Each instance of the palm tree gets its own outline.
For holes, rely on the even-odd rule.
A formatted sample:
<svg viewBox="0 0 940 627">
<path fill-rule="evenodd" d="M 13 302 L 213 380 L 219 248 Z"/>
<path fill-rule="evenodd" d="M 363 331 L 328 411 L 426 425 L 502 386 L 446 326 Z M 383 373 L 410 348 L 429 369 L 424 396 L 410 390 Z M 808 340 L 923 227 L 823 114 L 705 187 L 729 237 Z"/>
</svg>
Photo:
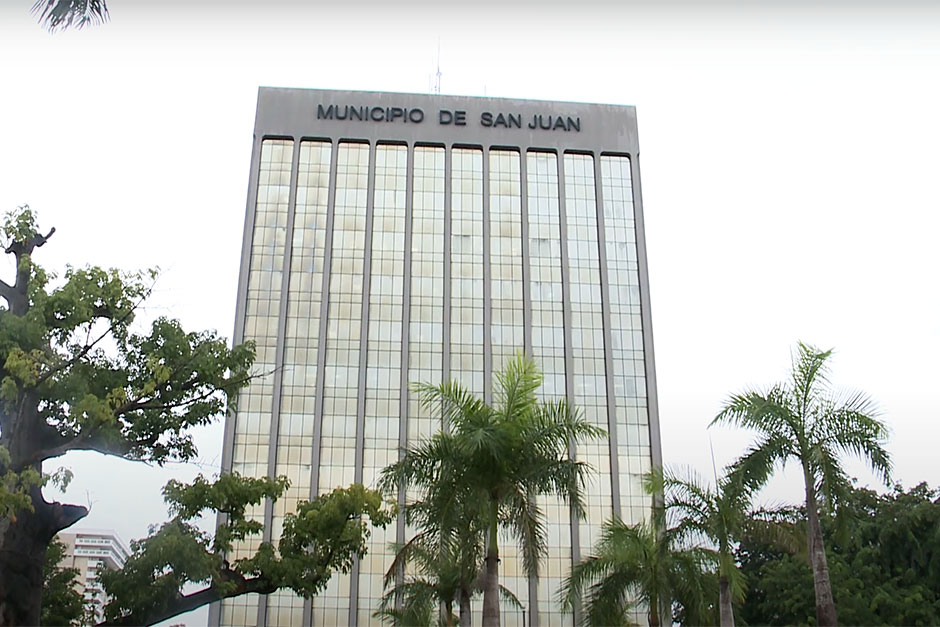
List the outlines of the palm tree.
<svg viewBox="0 0 940 627">
<path fill-rule="evenodd" d="M 440 624 L 449 627 L 453 627 L 456 619 L 453 612 L 455 601 L 459 606 L 459 624 L 463 627 L 471 627 L 470 604 L 471 598 L 481 591 L 482 573 L 480 568 L 482 551 L 472 546 L 463 545 L 446 547 L 429 546 L 428 534 L 421 533 L 399 549 L 385 577 L 385 586 L 392 586 L 383 597 L 379 610 L 375 616 L 400 626 L 431 625 L 435 608 L 441 608 Z M 522 605 L 514 594 L 505 587 L 500 586 L 500 596 L 514 607 L 521 609 Z M 413 565 L 420 574 L 404 577 L 400 583 L 395 582 L 404 571 L 407 563 Z"/>
<path fill-rule="evenodd" d="M 878 418 L 873 402 L 860 392 L 837 398 L 833 396 L 829 386 L 827 361 L 832 353 L 799 342 L 789 381 L 776 385 L 765 391 L 749 391 L 730 397 L 711 424 L 725 423 L 756 430 L 759 438 L 731 468 L 731 472 L 750 485 L 763 485 L 777 466 L 793 460 L 801 466 L 804 481 L 807 524 L 807 540 L 814 580 L 817 622 L 821 626 L 836 625 L 837 619 L 819 518 L 819 501 L 833 510 L 840 496 L 849 489 L 850 483 L 839 459 L 841 453 L 849 453 L 862 458 L 887 483 L 890 479 L 891 461 L 883 446 L 887 435 L 887 428 Z"/>
<path fill-rule="evenodd" d="M 677 531 L 686 533 L 692 537 L 704 538 L 717 548 L 717 570 L 719 586 L 719 618 L 721 627 L 734 627 L 733 602 L 740 602 L 743 597 L 743 582 L 734 559 L 733 548 L 744 527 L 750 503 L 750 492 L 744 488 L 743 484 L 727 476 L 719 479 L 714 487 L 708 485 L 691 472 L 685 477 L 654 470 L 647 478 L 647 490 L 651 493 L 663 493 L 665 497 L 665 509 L 677 516 Z"/>
<path fill-rule="evenodd" d="M 780 511 L 771 509 L 752 510 L 751 504 L 756 488 L 741 481 L 739 476 L 727 474 L 717 479 L 714 487 L 706 483 L 692 471 L 683 477 L 673 472 L 654 470 L 645 477 L 646 489 L 651 494 L 664 494 L 666 511 L 675 519 L 677 531 L 686 534 L 690 540 L 705 540 L 716 548 L 717 568 L 719 587 L 719 624 L 723 627 L 734 627 L 733 604 L 743 602 L 744 582 L 734 556 L 735 545 L 745 536 L 761 537 L 776 546 L 791 551 L 796 549 L 790 527 L 780 523 Z"/>
<path fill-rule="evenodd" d="M 648 608 L 649 627 L 661 627 L 662 621 L 661 610 L 668 608 L 672 610 L 674 602 L 689 624 L 707 624 L 708 602 L 714 579 L 708 575 L 716 556 L 712 550 L 688 545 L 684 530 L 674 527 L 666 528 L 663 507 L 655 507 L 651 521 L 628 525 L 616 517 L 605 523 L 601 537 L 594 549 L 594 554 L 575 566 L 561 588 L 560 597 L 563 609 L 570 612 L 580 603 L 583 607 L 582 621 L 583 625 L 616 626 L 630 624 L 628 612 L 641 604 Z M 671 623 L 672 616 L 667 616 L 667 622 Z"/>
<path fill-rule="evenodd" d="M 500 529 L 507 531 L 519 544 L 525 570 L 531 577 L 537 574 L 539 560 L 546 552 L 546 517 L 535 498 L 541 495 L 556 495 L 568 502 L 577 515 L 583 517 L 583 486 L 590 471 L 589 466 L 568 457 L 569 443 L 604 436 L 604 431 L 589 424 L 563 400 L 543 404 L 535 396 L 543 378 L 532 360 L 519 355 L 494 376 L 494 405 L 488 405 L 453 381 L 439 385 L 419 384 L 413 386 L 423 405 L 439 415 L 445 429 L 406 451 L 400 461 L 383 470 L 383 486 L 394 493 L 402 486 L 419 490 L 418 514 L 433 533 L 448 533 L 446 528 L 459 514 L 480 522 L 486 538 L 483 584 L 483 627 L 496 627 L 500 624 L 498 567 Z"/>
<path fill-rule="evenodd" d="M 441 590 L 436 586 L 434 581 L 418 577 L 410 577 L 401 583 L 397 584 L 383 596 L 378 610 L 372 615 L 396 627 L 414 627 L 432 625 L 435 611 L 441 602 Z M 454 624 L 451 607 L 447 607 L 445 620 L 444 624 L 450 627 Z"/>
<path fill-rule="evenodd" d="M 454 533 L 441 534 L 426 530 L 419 533 L 408 542 L 397 549 L 395 556 L 385 576 L 384 585 L 391 588 L 383 597 L 381 614 L 387 617 L 398 619 L 396 615 L 386 610 L 394 605 L 397 612 L 405 611 L 406 615 L 424 616 L 424 606 L 443 607 L 443 623 L 449 627 L 453 626 L 453 607 L 456 601 L 460 610 L 460 625 L 470 625 L 470 600 L 479 589 L 480 573 L 483 551 L 483 535 L 472 528 L 472 521 L 465 518 L 454 526 L 462 526 Z M 408 563 L 415 567 L 419 575 L 402 577 Z M 425 624 L 420 620 L 413 618 L 409 620 L 395 620 L 395 624 Z M 408 516 L 409 522 L 414 522 L 414 516 Z"/>
</svg>

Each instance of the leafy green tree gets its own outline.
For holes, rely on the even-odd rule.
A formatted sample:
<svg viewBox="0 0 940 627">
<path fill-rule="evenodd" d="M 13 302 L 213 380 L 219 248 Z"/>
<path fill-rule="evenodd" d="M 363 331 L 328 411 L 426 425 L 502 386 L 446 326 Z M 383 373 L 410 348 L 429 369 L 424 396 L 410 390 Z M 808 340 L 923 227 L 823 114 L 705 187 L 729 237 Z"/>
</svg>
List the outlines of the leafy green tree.
<svg viewBox="0 0 940 627">
<path fill-rule="evenodd" d="M 86 26 L 102 23 L 108 19 L 108 12 L 106 0 L 37 0 L 32 8 L 32 12 L 37 15 L 41 25 L 52 31 L 63 30 L 72 27 L 81 29 Z"/>
<path fill-rule="evenodd" d="M 504 370 L 495 375 L 493 407 L 452 381 L 441 385 L 417 384 L 414 388 L 424 406 L 439 416 L 445 429 L 406 451 L 400 461 L 383 470 L 383 487 L 397 494 L 399 488 L 417 488 L 420 501 L 442 515 L 426 519 L 429 526 L 452 520 L 454 510 L 481 522 L 487 533 L 483 589 L 483 627 L 497 627 L 500 622 L 498 569 L 500 530 L 505 529 L 519 543 L 526 573 L 536 575 L 539 561 L 546 551 L 546 517 L 535 498 L 541 495 L 558 495 L 571 505 L 577 516 L 583 516 L 583 486 L 591 468 L 568 457 L 568 443 L 603 436 L 605 432 L 590 425 L 563 401 L 541 403 L 535 396 L 543 378 L 532 360 L 520 356 L 508 362 Z M 447 530 L 432 529 L 436 534 Z"/>
<path fill-rule="evenodd" d="M 87 623 L 90 619 L 83 595 L 76 589 L 76 580 L 80 573 L 78 569 L 59 565 L 65 557 L 67 546 L 60 540 L 55 537 L 50 544 L 46 553 L 44 568 L 44 579 L 40 625 L 54 625 L 74 627 Z"/>
<path fill-rule="evenodd" d="M 0 228 L 4 251 L 16 260 L 12 281 L 0 280 L 0 339 L 0 525 L 0 625 L 34 625 L 39 623 L 45 552 L 54 535 L 87 515 L 86 507 L 45 501 L 40 490 L 44 480 L 65 478 L 62 473 L 42 476 L 43 462 L 76 449 L 159 464 L 194 458 L 196 451 L 189 428 L 210 423 L 224 411 L 229 399 L 248 379 L 254 351 L 250 344 L 229 349 L 226 340 L 211 332 L 186 333 L 177 321 L 159 317 L 146 329 L 132 327 L 135 312 L 149 294 L 154 274 L 69 266 L 58 281 L 33 261 L 33 254 L 51 238 L 54 229 L 42 236 L 31 209 L 22 207 L 6 216 Z"/>
<path fill-rule="evenodd" d="M 827 362 L 832 353 L 800 343 L 793 364 L 790 380 L 763 391 L 753 390 L 731 396 L 711 424 L 727 423 L 759 432 L 758 439 L 731 469 L 750 485 L 760 485 L 768 479 L 778 464 L 782 466 L 791 460 L 800 465 L 805 486 L 805 511 L 807 519 L 807 541 L 813 573 L 817 623 L 826 626 L 837 625 L 837 614 L 831 587 L 829 570 L 819 517 L 820 500 L 833 511 L 840 497 L 847 493 L 850 483 L 840 461 L 840 454 L 851 454 L 863 458 L 885 481 L 889 480 L 891 465 L 889 456 L 883 445 L 887 436 L 886 426 L 878 419 L 872 400 L 859 392 L 838 399 L 830 392 Z"/>
<path fill-rule="evenodd" d="M 392 519 L 379 493 L 355 484 L 298 504 L 296 512 L 285 516 L 282 535 L 277 545 L 264 541 L 253 556 L 229 563 L 225 558 L 235 543 L 263 531 L 263 522 L 247 519 L 246 511 L 249 506 L 260 504 L 266 498 L 277 499 L 289 485 L 286 478 L 246 478 L 232 473 L 210 482 L 200 476 L 189 486 L 171 480 L 164 488 L 165 497 L 175 517 L 142 540 L 132 542 L 132 554 L 121 570 L 100 572 L 99 577 L 110 599 L 105 609 L 107 625 L 150 625 L 221 599 L 249 593 L 269 594 L 281 588 L 288 588 L 308 599 L 325 587 L 333 572 L 349 572 L 354 560 L 365 555 L 371 525 L 384 527 Z M 191 521 L 208 512 L 225 514 L 213 540 Z M 183 588 L 189 584 L 204 584 L 203 589 L 183 595 Z"/>
<path fill-rule="evenodd" d="M 822 518 L 823 533 L 828 549 L 833 592 L 838 603 L 840 620 L 846 624 L 871 625 L 940 625 L 940 491 L 921 484 L 907 491 L 896 486 L 889 494 L 878 495 L 869 490 L 853 489 L 841 500 L 842 518 L 838 521 L 828 515 Z M 787 625 L 815 623 L 812 573 L 805 555 L 785 552 L 757 537 L 746 537 L 736 552 L 747 579 L 748 592 L 739 614 L 749 624 Z"/>
<path fill-rule="evenodd" d="M 560 592 L 563 609 L 571 612 L 579 603 L 583 607 L 582 624 L 594 626 L 619 626 L 631 624 L 628 614 L 642 604 L 648 609 L 649 627 L 659 627 L 663 624 L 662 609 L 669 609 L 668 623 L 675 619 L 687 624 L 708 624 L 713 613 L 707 600 L 714 597 L 714 578 L 710 574 L 715 567 L 716 554 L 709 549 L 688 545 L 686 530 L 667 526 L 663 507 L 654 507 L 654 514 L 649 521 L 629 526 L 616 517 L 606 522 L 593 554 L 574 566 Z"/>
</svg>

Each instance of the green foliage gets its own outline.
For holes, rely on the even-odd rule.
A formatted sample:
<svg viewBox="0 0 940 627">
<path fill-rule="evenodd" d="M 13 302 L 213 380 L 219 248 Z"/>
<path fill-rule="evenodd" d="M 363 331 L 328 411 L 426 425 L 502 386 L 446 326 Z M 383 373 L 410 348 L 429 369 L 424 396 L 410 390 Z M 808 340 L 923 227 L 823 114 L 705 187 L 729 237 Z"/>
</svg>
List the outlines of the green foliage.
<svg viewBox="0 0 940 627">
<path fill-rule="evenodd" d="M 589 424 L 564 401 L 538 403 L 536 393 L 543 380 L 533 361 L 520 356 L 508 362 L 504 371 L 496 375 L 495 404 L 491 407 L 453 381 L 439 385 L 419 384 L 413 386 L 424 407 L 440 417 L 444 429 L 406 452 L 402 460 L 383 470 L 383 487 L 396 494 L 400 485 L 419 489 L 420 497 L 405 508 L 410 521 L 432 528 L 437 520 L 453 520 L 453 513 L 459 511 L 461 516 L 481 517 L 487 527 L 491 521 L 490 504 L 495 502 L 498 523 L 520 541 L 525 571 L 535 574 L 539 558 L 544 554 L 545 513 L 533 502 L 537 495 L 554 494 L 566 499 L 579 515 L 583 515 L 583 487 L 591 470 L 587 464 L 569 459 L 568 443 L 605 437 L 604 431 Z"/>
<path fill-rule="evenodd" d="M 833 351 L 821 351 L 811 346 L 800 343 L 793 365 L 790 382 L 775 385 L 765 392 L 754 390 L 731 396 L 712 423 L 729 424 L 758 432 L 758 439 L 732 468 L 747 485 L 762 486 L 777 466 L 793 460 L 799 464 L 812 484 L 807 486 L 834 510 L 840 496 L 850 487 L 850 481 L 841 464 L 840 455 L 849 454 L 862 458 L 885 481 L 889 481 L 891 466 L 890 457 L 884 447 L 888 432 L 871 399 L 860 393 L 838 396 L 830 390 L 828 362 Z"/>
<path fill-rule="evenodd" d="M 589 424 L 563 400 L 543 403 L 536 397 L 543 378 L 532 360 L 519 355 L 495 375 L 492 407 L 453 381 L 438 385 L 416 384 L 412 387 L 424 407 L 441 420 L 442 429 L 431 438 L 407 450 L 400 461 L 383 470 L 382 487 L 392 495 L 409 487 L 417 489 L 417 498 L 405 506 L 406 519 L 429 536 L 433 544 L 446 552 L 452 546 L 482 547 L 484 534 L 487 539 L 487 560 L 498 560 L 498 539 L 500 530 L 507 532 L 519 544 L 524 570 L 531 575 L 537 574 L 539 560 L 546 554 L 546 519 L 535 498 L 541 495 L 560 495 L 579 517 L 584 515 L 583 487 L 591 470 L 587 464 L 569 458 L 569 444 L 604 437 L 606 432 Z M 487 573 L 484 578 L 484 625 L 496 619 L 485 608 L 497 606 L 498 582 Z"/>
<path fill-rule="evenodd" d="M 279 587 L 287 587 L 308 599 L 324 588 L 333 572 L 348 573 L 355 558 L 365 555 L 371 526 L 385 527 L 392 521 L 392 512 L 384 508 L 381 494 L 355 483 L 347 488 L 338 488 L 309 502 L 305 501 L 298 503 L 296 512 L 285 517 L 282 534 L 278 544 L 279 559 L 270 551 L 259 551 L 258 555 L 243 562 L 238 566 L 243 573 L 264 576 L 275 581 Z"/>
<path fill-rule="evenodd" d="M 371 525 L 385 527 L 391 520 L 393 514 L 384 508 L 381 495 L 356 484 L 298 504 L 297 511 L 285 517 L 283 532 L 277 547 L 264 541 L 255 555 L 228 564 L 223 555 L 234 543 L 263 532 L 262 522 L 247 518 L 247 508 L 259 505 L 267 498 L 275 500 L 289 487 L 286 478 L 247 478 L 232 473 L 211 482 L 200 476 L 190 485 L 171 480 L 164 488 L 164 495 L 175 518 L 156 529 L 152 529 L 149 537 L 131 543 L 132 555 L 121 571 L 102 571 L 99 576 L 110 600 L 105 609 L 106 619 L 131 624 L 145 624 L 170 617 L 185 610 L 183 588 L 189 584 L 204 584 L 213 595 L 204 594 L 201 604 L 250 592 L 269 593 L 285 587 L 308 598 L 324 588 L 334 571 L 348 572 L 355 558 L 365 555 Z M 225 513 L 215 540 L 197 528 L 191 521 L 207 512 Z"/>
<path fill-rule="evenodd" d="M 66 528 L 88 513 L 85 507 L 44 501 L 39 487 L 50 482 L 64 490 L 72 476 L 65 468 L 43 476 L 42 463 L 73 450 L 85 450 L 158 464 L 192 459 L 197 453 L 190 429 L 211 422 L 233 406 L 234 394 L 248 382 L 255 349 L 250 343 L 229 349 L 227 340 L 213 332 L 186 332 L 178 322 L 161 316 L 148 325 L 136 323 L 135 315 L 151 292 L 157 271 L 128 272 L 94 267 L 67 267 L 60 278 L 42 269 L 33 259 L 34 253 L 48 242 L 55 230 L 41 234 L 34 211 L 25 206 L 7 214 L 0 225 L 3 250 L 16 260 L 13 280 L 0 280 L 0 437 L 0 514 L 9 524 L 23 527 L 0 538 L 28 538 L 40 546 L 48 541 L 49 533 Z M 14 604 L 21 616 L 4 615 L 7 622 L 36 622 L 39 614 L 39 591 L 18 589 L 4 579 L 0 588 L 0 606 L 8 607 L 10 598 L 23 597 L 31 601 Z M 188 541 L 192 554 L 205 541 L 186 526 L 187 511 L 178 520 L 155 535 L 151 555 L 160 556 L 160 548 Z M 227 527 L 218 542 L 229 543 L 251 530 L 243 517 Z M 206 565 L 179 569 L 180 581 L 205 575 Z M 17 554 L 23 547 L 1 545 L 0 557 Z M 176 583 L 161 578 L 152 588 L 158 593 L 162 582 L 171 590 Z M 76 5 L 104 7 L 103 2 L 71 2 Z M 44 11 L 56 21 L 60 19 L 48 3 Z"/>
<path fill-rule="evenodd" d="M 885 446 L 887 430 L 871 400 L 861 393 L 834 395 L 830 387 L 828 361 L 832 353 L 800 343 L 793 362 L 790 380 L 763 391 L 750 391 L 730 397 L 712 423 L 724 423 L 757 431 L 757 440 L 729 470 L 736 481 L 748 486 L 760 487 L 767 481 L 776 468 L 792 461 L 799 465 L 804 479 L 807 540 L 815 587 L 818 624 L 835 625 L 838 620 L 827 564 L 824 539 L 819 524 L 819 504 L 835 512 L 852 486 L 840 459 L 845 453 L 861 458 L 885 481 L 889 480 L 891 468 L 890 458 Z"/>
<path fill-rule="evenodd" d="M 88 449 L 157 463 L 191 459 L 196 452 L 188 428 L 206 424 L 224 411 L 233 393 L 246 383 L 254 352 L 250 343 L 230 350 L 225 339 L 211 332 L 186 333 L 177 321 L 158 317 L 148 329 L 138 330 L 133 325 L 136 310 L 149 295 L 156 271 L 129 273 L 113 269 L 68 267 L 59 285 L 49 287 L 48 279 L 24 248 L 18 262 L 29 266 L 26 277 L 19 277 L 15 286 L 3 286 L 8 301 L 17 297 L 28 281 L 26 311 L 14 314 L 12 309 L 0 310 L 0 404 L 9 417 L 2 426 L 5 432 L 16 418 L 35 418 L 42 441 L 49 446 L 13 463 L 24 466 L 73 449 Z M 2 233 L 20 247 L 37 233 L 34 214 L 27 207 L 7 216 Z"/>
<path fill-rule="evenodd" d="M 379 609 L 373 615 L 393 625 L 408 626 L 432 624 L 436 608 L 443 607 L 442 625 L 452 625 L 457 622 L 452 609 L 460 603 L 461 595 L 468 601 L 480 593 L 483 574 L 481 568 L 484 549 L 484 534 L 471 518 L 464 518 L 460 526 L 452 529 L 454 536 L 440 536 L 428 531 L 420 532 L 407 543 L 397 548 L 396 554 L 385 576 L 385 585 L 388 589 L 381 601 Z M 500 586 L 500 597 L 512 606 L 521 609 L 522 605 L 509 589 Z M 418 574 L 407 574 L 400 583 L 396 576 L 408 570 L 408 566 Z M 459 537 L 456 542 L 447 541 Z"/>
<path fill-rule="evenodd" d="M 85 605 L 83 596 L 75 587 L 80 571 L 75 568 L 64 568 L 60 566 L 66 552 L 66 545 L 55 537 L 47 548 L 43 571 L 43 586 L 41 616 L 41 624 L 74 627 L 87 623 L 90 613 Z"/>
<path fill-rule="evenodd" d="M 401 584 L 397 584 L 383 596 L 379 609 L 372 615 L 387 624 L 399 627 L 421 627 L 433 625 L 439 605 L 442 601 L 440 589 L 436 586 L 434 581 L 421 577 L 409 576 Z M 444 625 L 454 625 L 455 619 L 448 607 L 448 614 L 444 618 Z"/>
<path fill-rule="evenodd" d="M 210 538 L 195 526 L 178 519 L 174 519 L 151 531 L 151 536 L 131 543 L 132 554 L 121 570 L 104 570 L 99 573 L 99 578 L 110 599 L 105 609 L 106 620 L 115 620 L 126 614 L 149 616 L 166 609 L 179 597 L 182 587 L 190 582 L 197 583 L 209 581 L 221 568 L 221 557 L 209 551 Z"/>
<path fill-rule="evenodd" d="M 163 488 L 164 498 L 169 505 L 171 514 L 183 521 L 193 520 L 207 510 L 225 514 L 225 524 L 218 527 L 212 546 L 213 552 L 220 554 L 231 551 L 233 542 L 242 540 L 249 535 L 261 533 L 264 524 L 259 521 L 246 519 L 247 506 L 261 503 L 266 497 L 276 500 L 286 491 L 289 485 L 288 479 L 282 476 L 273 479 L 244 477 L 236 473 L 221 475 L 212 483 L 200 475 L 189 485 L 171 479 Z"/>
<path fill-rule="evenodd" d="M 655 515 L 651 521 L 629 525 L 615 518 L 606 522 L 593 554 L 574 566 L 559 592 L 563 609 L 570 612 L 579 603 L 582 607 L 582 624 L 596 626 L 630 625 L 629 613 L 641 605 L 648 609 L 650 627 L 659 627 L 663 618 L 681 620 L 685 624 L 709 624 L 713 615 L 713 601 L 717 596 L 717 580 L 709 574 L 716 568 L 717 555 L 712 551 L 687 544 L 682 529 L 665 526 L 665 515 L 662 508 L 654 508 Z M 670 608 L 672 616 L 660 617 L 657 610 L 661 607 Z"/>
<path fill-rule="evenodd" d="M 35 233 L 39 230 L 35 214 L 28 205 L 23 205 L 5 215 L 0 228 L 0 233 L 3 237 L 2 243 L 5 248 L 16 241 L 24 241 L 29 239 Z"/>
<path fill-rule="evenodd" d="M 249 506 L 260 504 L 266 497 L 277 499 L 288 486 L 285 478 L 246 478 L 236 474 L 224 475 L 212 483 L 199 475 L 190 486 L 171 479 L 162 492 L 175 518 L 153 530 L 148 537 L 131 543 L 132 554 L 121 571 L 105 571 L 100 574 L 101 581 L 111 599 L 106 608 L 106 617 L 112 621 L 125 615 L 148 616 L 166 609 L 180 597 L 182 588 L 190 583 L 203 583 L 215 580 L 224 587 L 233 588 L 218 576 L 223 568 L 223 551 L 231 549 L 231 541 L 262 532 L 263 524 L 257 521 L 246 521 L 246 511 Z M 227 539 L 217 543 L 190 522 L 206 512 L 224 511 L 229 516 L 216 534 Z"/>
<path fill-rule="evenodd" d="M 34 510 L 30 494 L 31 488 L 42 483 L 42 476 L 34 468 L 27 468 L 20 472 L 16 472 L 10 469 L 10 454 L 6 447 L 0 445 L 0 497 L 0 518 L 16 518 L 16 512 L 24 510 L 29 511 Z"/>
<path fill-rule="evenodd" d="M 129 273 L 113 269 L 69 267 L 57 282 L 31 259 L 36 248 L 44 245 L 52 233 L 40 235 L 35 213 L 27 205 L 5 215 L 0 232 L 5 250 L 17 258 L 17 273 L 12 285 L 0 280 L 0 295 L 8 306 L 0 311 L 0 511 L 33 510 L 26 496 L 30 487 L 49 480 L 64 488 L 71 476 L 62 470 L 42 480 L 37 469 L 44 460 L 75 450 L 89 450 L 161 464 L 167 461 L 191 459 L 196 453 L 189 428 L 209 423 L 223 412 L 235 392 L 247 382 L 254 351 L 250 343 L 229 350 L 226 340 L 212 332 L 186 333 L 177 321 L 159 317 L 147 329 L 134 327 L 135 311 L 150 294 L 156 271 Z"/>
<path fill-rule="evenodd" d="M 841 527 L 830 517 L 822 519 L 834 596 L 838 604 L 840 620 L 846 624 L 871 625 L 935 625 L 940 623 L 940 491 L 921 484 L 907 491 L 898 487 L 883 496 L 865 489 L 851 489 L 843 500 L 844 515 Z M 815 624 L 813 580 L 805 555 L 785 553 L 759 538 L 751 537 L 741 543 L 736 554 L 748 579 L 747 599 L 741 608 L 741 616 L 749 624 L 787 625 L 792 624 Z"/>
</svg>

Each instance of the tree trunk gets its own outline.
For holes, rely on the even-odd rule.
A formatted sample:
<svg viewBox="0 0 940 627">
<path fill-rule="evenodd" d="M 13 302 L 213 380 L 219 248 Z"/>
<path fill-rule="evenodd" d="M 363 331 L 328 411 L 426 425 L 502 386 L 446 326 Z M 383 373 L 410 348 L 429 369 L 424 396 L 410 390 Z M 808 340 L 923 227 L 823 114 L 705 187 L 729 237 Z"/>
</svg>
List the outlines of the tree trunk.
<svg viewBox="0 0 940 627">
<path fill-rule="evenodd" d="M 459 592 L 459 621 L 460 627 L 471 627 L 471 597 L 469 591 L 463 588 L 461 588 Z"/>
<path fill-rule="evenodd" d="M 47 546 L 58 531 L 68 527 L 87 515 L 87 508 L 46 502 L 42 498 L 40 488 L 31 489 L 34 511 L 20 511 L 13 517 L 0 520 L 0 627 L 23 625 L 39 625 L 43 580 L 43 568 Z"/>
<path fill-rule="evenodd" d="M 446 627 L 454 627 L 453 622 L 454 617 L 453 612 L 452 600 L 444 601 L 444 610 L 445 614 L 444 621 Z"/>
<path fill-rule="evenodd" d="M 37 537 L 30 525 L 34 516 L 26 512 L 21 512 L 15 522 L 8 519 L 0 523 L 5 527 L 0 544 L 0 625 L 6 626 L 23 625 L 39 625 L 43 579 L 43 568 L 48 542 Z"/>
<path fill-rule="evenodd" d="M 499 589 L 498 568 L 499 559 L 498 548 L 498 505 L 495 499 L 492 499 L 490 505 L 490 524 L 485 562 L 485 569 L 483 599 L 483 627 L 500 627 Z"/>
<path fill-rule="evenodd" d="M 719 579 L 719 595 L 720 617 L 720 627 L 734 627 L 734 619 L 729 580 L 727 576 L 721 576 Z"/>
<path fill-rule="evenodd" d="M 648 617 L 649 627 L 661 627 L 659 612 L 659 600 L 654 597 L 650 599 L 650 603 Z"/>
<path fill-rule="evenodd" d="M 807 536 L 811 567 L 813 573 L 817 623 L 818 627 L 833 627 L 837 625 L 837 614 L 831 586 L 827 560 L 818 513 L 815 491 L 815 481 L 808 471 L 804 470 L 804 477 L 806 489 L 806 506 L 808 523 L 807 528 Z"/>
</svg>

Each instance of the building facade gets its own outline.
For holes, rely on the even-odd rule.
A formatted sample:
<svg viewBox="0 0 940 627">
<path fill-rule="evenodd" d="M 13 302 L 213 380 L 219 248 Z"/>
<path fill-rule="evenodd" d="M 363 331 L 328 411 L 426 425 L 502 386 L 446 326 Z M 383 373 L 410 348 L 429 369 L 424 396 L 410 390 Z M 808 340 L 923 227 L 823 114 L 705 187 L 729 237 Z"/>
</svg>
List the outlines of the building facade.
<svg viewBox="0 0 940 627">
<path fill-rule="evenodd" d="M 573 562 L 591 551 L 604 520 L 616 513 L 628 522 L 646 518 L 651 503 L 640 487 L 642 474 L 661 462 L 635 113 L 632 107 L 425 95 L 261 88 L 256 116 L 234 339 L 256 341 L 258 376 L 243 393 L 226 426 L 223 469 L 253 476 L 288 475 L 292 486 L 285 497 L 251 513 L 265 524 L 264 540 L 279 538 L 283 518 L 299 501 L 357 481 L 374 488 L 380 472 L 406 448 L 441 428 L 409 392 L 408 382 L 455 380 L 490 401 L 492 374 L 520 350 L 534 357 L 544 375 L 543 398 L 569 397 L 591 422 L 608 430 L 609 439 L 579 446 L 574 454 L 594 467 L 585 520 L 574 520 L 562 501 L 544 499 L 550 550 L 537 579 L 527 580 L 513 543 L 502 541 L 501 578 L 527 609 L 503 608 L 504 625 L 571 625 L 557 605 L 557 591 Z M 212 608 L 210 622 L 225 625 L 371 625 L 391 556 L 390 542 L 404 542 L 408 531 L 402 522 L 372 534 L 369 553 L 348 575 L 335 575 L 323 593 L 306 602 L 288 591 L 230 599 Z M 250 555 L 262 539 L 239 546 L 232 559 Z"/>
<path fill-rule="evenodd" d="M 83 596 L 86 604 L 94 610 L 94 624 L 104 621 L 104 608 L 108 599 L 97 576 L 99 567 L 115 570 L 122 569 L 131 552 L 113 530 L 77 530 L 72 532 L 60 532 L 57 537 L 66 547 L 65 555 L 59 565 L 64 568 L 76 568 L 79 572 L 74 585 Z"/>
</svg>

